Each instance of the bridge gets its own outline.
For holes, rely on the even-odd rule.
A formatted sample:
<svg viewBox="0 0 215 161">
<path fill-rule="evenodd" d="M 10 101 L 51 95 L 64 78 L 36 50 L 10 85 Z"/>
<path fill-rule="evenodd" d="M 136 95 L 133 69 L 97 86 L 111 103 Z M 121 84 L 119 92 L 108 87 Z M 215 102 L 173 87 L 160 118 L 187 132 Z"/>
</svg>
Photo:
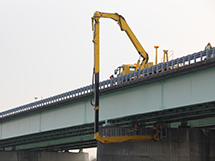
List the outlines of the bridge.
<svg viewBox="0 0 215 161">
<path fill-rule="evenodd" d="M 161 120 L 170 125 L 182 122 L 193 122 L 194 126 L 196 120 L 205 120 L 210 122 L 200 125 L 214 127 L 215 103 L 214 91 L 215 87 L 215 48 L 192 54 L 164 63 L 123 76 L 116 78 L 107 80 L 100 82 L 100 126 L 104 125 L 106 120 L 111 124 L 117 127 L 130 127 L 132 123 L 138 120 L 142 122 L 146 126 L 150 126 Z M 96 147 L 97 143 L 94 139 L 94 110 L 90 103 L 93 96 L 93 86 L 91 85 L 74 90 L 35 102 L 9 110 L 0 113 L 0 150 L 5 151 L 18 150 L 41 151 L 58 151 L 83 148 Z"/>
</svg>

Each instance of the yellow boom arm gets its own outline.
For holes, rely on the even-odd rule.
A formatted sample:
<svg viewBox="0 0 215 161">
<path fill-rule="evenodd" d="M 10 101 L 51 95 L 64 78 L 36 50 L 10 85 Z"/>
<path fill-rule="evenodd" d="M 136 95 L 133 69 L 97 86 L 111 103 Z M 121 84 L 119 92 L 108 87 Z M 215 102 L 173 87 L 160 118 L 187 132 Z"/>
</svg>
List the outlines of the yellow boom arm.
<svg viewBox="0 0 215 161">
<path fill-rule="evenodd" d="M 94 14 L 93 18 L 92 16 L 92 28 L 94 32 L 94 38 L 93 42 L 96 43 L 98 43 L 98 45 L 95 45 L 95 46 L 94 50 L 99 53 L 99 19 L 102 17 L 105 18 L 110 18 L 118 22 L 118 26 L 119 25 L 121 30 L 126 32 L 126 33 L 135 47 L 139 54 L 143 59 L 141 65 L 140 64 L 140 60 L 138 60 L 136 69 L 134 70 L 142 69 L 146 66 L 145 65 L 148 61 L 148 55 L 130 28 L 124 18 L 124 17 L 116 13 L 104 13 L 97 11 Z M 95 25 L 94 23 L 95 21 Z"/>
<path fill-rule="evenodd" d="M 94 32 L 94 36 L 93 40 L 94 46 L 94 73 L 95 79 L 94 96 L 95 104 L 94 102 L 95 109 L 94 107 L 95 113 L 94 134 L 94 138 L 102 142 L 120 142 L 128 140 L 146 140 L 157 139 L 158 134 L 157 134 L 153 136 L 131 137 L 121 136 L 123 137 L 101 137 L 99 134 L 99 19 L 102 17 L 106 18 L 110 18 L 118 22 L 118 24 L 123 32 L 124 30 L 132 42 L 139 54 L 143 59 L 141 65 L 140 64 L 140 60 L 138 60 L 137 65 L 135 70 L 142 69 L 146 66 L 145 65 L 148 61 L 148 55 L 141 45 L 136 37 L 126 22 L 124 18 L 116 13 L 115 14 L 109 13 L 102 13 L 97 11 L 93 14 L 95 15 L 92 18 L 92 28 Z"/>
</svg>

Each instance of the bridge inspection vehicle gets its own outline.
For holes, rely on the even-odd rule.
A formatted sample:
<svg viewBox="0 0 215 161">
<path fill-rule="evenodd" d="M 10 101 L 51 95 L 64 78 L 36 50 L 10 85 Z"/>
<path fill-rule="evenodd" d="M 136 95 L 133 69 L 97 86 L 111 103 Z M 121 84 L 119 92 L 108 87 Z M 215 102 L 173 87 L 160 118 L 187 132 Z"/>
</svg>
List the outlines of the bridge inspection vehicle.
<svg viewBox="0 0 215 161">
<path fill-rule="evenodd" d="M 155 140 L 159 141 L 161 137 L 159 135 L 159 124 L 153 127 L 154 132 L 152 134 L 148 135 L 123 136 L 100 136 L 99 133 L 99 68 L 100 70 L 99 63 L 99 19 L 102 18 L 110 18 L 116 21 L 120 27 L 122 31 L 125 31 L 128 36 L 137 50 L 140 56 L 141 59 L 142 57 L 142 61 L 140 64 L 140 59 L 138 60 L 136 65 L 123 65 L 118 68 L 118 70 L 122 71 L 118 74 L 118 76 L 127 74 L 134 71 L 141 70 L 141 69 L 149 67 L 153 65 L 153 63 L 148 63 L 148 59 L 149 59 L 148 55 L 128 25 L 124 18 L 120 15 L 116 13 L 104 13 L 97 11 L 93 14 L 92 21 L 92 29 L 94 32 L 93 42 L 94 44 L 94 70 L 93 68 L 94 74 L 95 85 L 94 88 L 94 103 L 95 109 L 94 107 L 95 112 L 94 133 L 94 138 L 99 141 L 103 143 L 110 143 L 117 142 L 130 141 L 128 140 L 134 141 L 138 141 Z"/>
</svg>

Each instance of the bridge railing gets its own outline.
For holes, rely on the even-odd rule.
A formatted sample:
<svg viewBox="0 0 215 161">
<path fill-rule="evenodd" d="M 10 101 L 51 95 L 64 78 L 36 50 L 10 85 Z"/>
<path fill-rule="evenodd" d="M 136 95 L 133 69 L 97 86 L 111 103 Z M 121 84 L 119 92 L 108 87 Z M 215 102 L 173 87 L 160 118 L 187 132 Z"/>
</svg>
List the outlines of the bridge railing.
<svg viewBox="0 0 215 161">
<path fill-rule="evenodd" d="M 215 58 L 215 48 L 213 48 L 208 50 L 195 53 L 163 63 L 142 70 L 136 71 L 132 73 L 115 78 L 106 80 L 99 83 L 99 86 L 100 90 L 104 89 L 124 83 L 130 81 L 146 77 L 149 75 L 153 75 L 158 73 L 163 72 L 177 68 L 187 65 L 189 65 L 197 62 L 206 60 L 211 58 Z M 94 88 L 93 85 L 90 85 L 77 89 L 64 93 L 51 97 L 38 101 L 28 104 L 2 112 L 0 114 L 0 119 L 16 114 L 22 113 L 36 108 L 41 108 L 46 105 L 48 105 L 68 99 L 75 98 L 79 96 L 87 94 L 92 93 Z"/>
<path fill-rule="evenodd" d="M 154 134 L 154 130 L 151 128 L 138 128 L 138 130 L 131 127 L 123 127 L 125 128 L 121 127 L 102 127 L 100 128 L 99 129 L 99 135 L 103 137 L 116 136 L 126 136 L 143 135 L 150 135 Z"/>
</svg>

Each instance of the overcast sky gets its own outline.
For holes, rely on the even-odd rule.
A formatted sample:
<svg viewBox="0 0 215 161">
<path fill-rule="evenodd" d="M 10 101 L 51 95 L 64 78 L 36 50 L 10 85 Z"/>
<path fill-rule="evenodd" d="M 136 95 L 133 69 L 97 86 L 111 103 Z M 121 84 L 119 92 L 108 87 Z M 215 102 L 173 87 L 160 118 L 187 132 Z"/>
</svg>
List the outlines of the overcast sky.
<svg viewBox="0 0 215 161">
<path fill-rule="evenodd" d="M 0 0 L 0 72 L 1 76 L 0 81 L 0 111 L 2 111 L 35 101 L 34 97 L 45 98 L 65 92 L 91 84 L 93 63 L 93 35 L 91 23 L 91 18 L 95 11 L 118 13 L 124 17 L 132 30 L 144 48 L 149 53 L 149 62 L 154 62 L 155 51 L 154 46 L 159 44 L 159 62 L 163 54 L 162 49 L 174 50 L 174 58 L 184 56 L 204 49 L 205 45 L 210 41 L 213 47 L 215 44 L 215 23 L 214 19 L 215 11 L 215 0 L 182 0 L 178 1 L 170 0 L 135 0 L 131 1 L 121 0 L 77 0 L 79 1 L 70 0 Z M 100 61 L 100 80 L 108 79 L 116 67 L 123 64 L 131 64 L 136 63 L 139 57 L 134 47 L 124 31 L 122 32 L 116 22 L 110 19 L 101 19 L 100 22 Z"/>
</svg>

